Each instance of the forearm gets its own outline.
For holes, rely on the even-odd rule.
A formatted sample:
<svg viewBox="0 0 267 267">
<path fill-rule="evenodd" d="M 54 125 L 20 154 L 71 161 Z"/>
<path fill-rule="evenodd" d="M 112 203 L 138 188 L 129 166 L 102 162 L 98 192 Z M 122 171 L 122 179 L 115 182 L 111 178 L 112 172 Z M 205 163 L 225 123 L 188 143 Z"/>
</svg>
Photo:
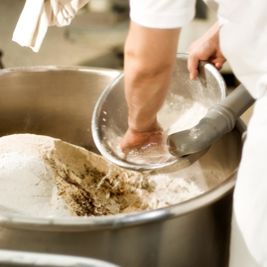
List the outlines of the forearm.
<svg viewBox="0 0 267 267">
<path fill-rule="evenodd" d="M 175 62 L 175 57 L 179 33 L 179 29 L 171 29 L 165 30 L 146 28 L 140 26 L 132 22 L 125 46 L 125 93 L 128 106 L 128 123 L 131 130 L 141 132 L 153 130 L 157 127 L 156 115 L 163 103 L 166 95 L 172 72 Z"/>
</svg>

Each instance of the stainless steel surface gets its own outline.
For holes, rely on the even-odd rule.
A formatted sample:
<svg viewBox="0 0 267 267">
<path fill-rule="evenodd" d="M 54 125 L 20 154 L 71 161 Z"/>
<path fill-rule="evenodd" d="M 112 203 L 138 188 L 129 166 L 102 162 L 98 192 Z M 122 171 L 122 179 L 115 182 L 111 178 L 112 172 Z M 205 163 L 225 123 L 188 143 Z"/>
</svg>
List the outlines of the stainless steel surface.
<svg viewBox="0 0 267 267">
<path fill-rule="evenodd" d="M 0 69 L 3 69 L 4 67 L 2 60 L 3 54 L 2 50 L 0 50 Z"/>
<path fill-rule="evenodd" d="M 225 134 L 231 131 L 235 127 L 236 121 L 242 113 L 246 111 L 255 101 L 243 85 L 241 84 L 235 89 L 224 99 L 220 103 L 213 106 L 209 109 L 207 114 L 200 121 L 197 125 L 189 129 L 171 134 L 168 138 L 167 142 L 168 142 L 170 152 L 177 157 L 182 157 L 185 159 L 193 157 L 196 160 L 202 156 L 204 151 L 207 151 L 212 144 L 218 140 Z"/>
<path fill-rule="evenodd" d="M 152 170 L 170 166 L 175 164 L 177 168 L 183 168 L 194 162 L 194 158 L 181 158 L 171 157 L 167 160 L 162 162 L 148 163 L 139 163 L 127 160 L 114 148 L 114 144 L 110 142 L 110 131 L 114 132 L 114 136 L 123 136 L 127 128 L 127 119 L 128 115 L 124 92 L 124 80 L 122 74 L 109 86 L 105 89 L 98 100 L 93 114 L 92 127 L 93 138 L 98 149 L 105 158 L 115 164 L 125 168 L 137 170 Z M 202 63 L 200 67 L 199 78 L 193 81 L 189 80 L 189 73 L 187 69 L 187 56 L 183 54 L 177 54 L 176 66 L 166 100 L 164 105 L 177 105 L 175 99 L 177 96 L 182 97 L 186 100 L 197 101 L 208 107 L 217 103 L 225 97 L 225 84 L 220 74 L 213 65 L 206 63 Z M 159 118 L 162 111 L 162 109 L 159 114 Z"/>
<path fill-rule="evenodd" d="M 0 266 L 5 267 L 25 266 L 30 267 L 38 266 L 41 267 L 118 267 L 120 266 L 106 262 L 90 258 L 75 257 L 71 256 L 55 255 L 52 254 L 40 253 L 22 252 L 18 251 L 0 250 Z"/>
<path fill-rule="evenodd" d="M 153 266 L 164 267 L 168 266 L 197 267 L 201 266 L 216 267 L 226 267 L 228 248 L 231 206 L 231 194 L 235 181 L 237 167 L 239 163 L 242 145 L 241 140 L 241 134 L 244 129 L 241 123 L 237 123 L 239 127 L 215 144 L 205 156 L 199 161 L 204 170 L 210 166 L 223 170 L 221 177 L 204 194 L 177 205 L 147 212 L 127 214 L 117 216 L 72 218 L 35 218 L 0 210 L 0 248 L 13 250 L 42 252 L 98 258 L 124 266 Z M 26 68 L 8 69 L 0 71 L 0 136 L 9 134 L 26 132 L 54 136 L 75 144 L 96 150 L 91 137 L 90 124 L 94 104 L 105 87 L 117 76 L 118 72 L 109 70 L 78 68 L 41 67 L 37 68 Z M 203 100 L 206 93 L 203 89 Z"/>
</svg>

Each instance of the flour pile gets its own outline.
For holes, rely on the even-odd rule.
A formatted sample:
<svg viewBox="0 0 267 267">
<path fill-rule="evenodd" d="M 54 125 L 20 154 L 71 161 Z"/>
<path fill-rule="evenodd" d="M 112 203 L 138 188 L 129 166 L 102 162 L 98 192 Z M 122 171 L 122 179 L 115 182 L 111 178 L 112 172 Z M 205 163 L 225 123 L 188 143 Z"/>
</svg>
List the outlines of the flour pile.
<svg viewBox="0 0 267 267">
<path fill-rule="evenodd" d="M 34 135 L 12 135 L 0 138 L 0 186 L 1 190 L 0 199 L 0 205 L 6 209 L 9 209 L 15 212 L 36 216 L 55 216 L 53 215 L 65 216 L 70 214 L 63 201 L 58 195 L 57 189 L 51 169 L 45 162 L 43 156 L 54 146 L 54 140 L 51 138 Z"/>
<path fill-rule="evenodd" d="M 81 216 L 117 214 L 122 213 L 147 210 L 163 207 L 175 204 L 200 194 L 206 189 L 205 176 L 197 163 L 191 166 L 190 176 L 185 169 L 177 173 L 149 175 L 122 169 L 108 163 L 100 156 L 81 148 L 51 137 L 28 134 L 17 134 L 0 138 L 0 207 L 28 215 L 45 217 L 54 216 L 60 217 L 76 215 Z"/>
</svg>

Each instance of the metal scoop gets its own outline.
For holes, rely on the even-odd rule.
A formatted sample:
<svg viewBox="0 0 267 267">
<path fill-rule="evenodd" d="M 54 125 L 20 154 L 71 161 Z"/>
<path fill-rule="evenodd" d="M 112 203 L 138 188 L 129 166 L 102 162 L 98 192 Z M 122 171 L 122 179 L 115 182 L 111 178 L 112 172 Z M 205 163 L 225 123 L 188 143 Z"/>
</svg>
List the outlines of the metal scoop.
<svg viewBox="0 0 267 267">
<path fill-rule="evenodd" d="M 254 100 L 242 84 L 237 87 L 237 88 L 218 104 L 210 108 L 205 117 L 201 119 L 197 125 L 190 129 L 171 134 L 168 138 L 169 152 L 179 158 L 190 157 L 194 156 L 196 158 L 202 156 L 203 152 L 207 151 L 209 147 L 224 135 L 232 130 L 236 123 L 237 118 L 253 104 Z"/>
</svg>

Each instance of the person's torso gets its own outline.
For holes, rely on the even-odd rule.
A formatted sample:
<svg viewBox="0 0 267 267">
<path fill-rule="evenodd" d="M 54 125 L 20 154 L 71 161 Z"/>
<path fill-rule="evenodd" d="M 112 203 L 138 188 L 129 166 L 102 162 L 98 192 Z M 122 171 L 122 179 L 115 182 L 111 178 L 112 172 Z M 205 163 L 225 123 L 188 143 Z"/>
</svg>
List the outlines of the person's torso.
<svg viewBox="0 0 267 267">
<path fill-rule="evenodd" d="M 241 0 L 217 0 L 218 4 L 219 4 L 218 15 L 222 20 L 224 22 L 221 30 L 221 47 L 224 54 L 227 58 L 236 75 L 240 80 L 247 87 L 254 97 L 258 98 L 265 94 L 265 90 L 261 85 L 263 80 L 266 81 L 267 71 L 267 56 L 266 52 L 267 44 L 267 17 L 266 13 L 267 7 L 267 1 L 263 0 L 247 0 L 245 3 Z"/>
</svg>

